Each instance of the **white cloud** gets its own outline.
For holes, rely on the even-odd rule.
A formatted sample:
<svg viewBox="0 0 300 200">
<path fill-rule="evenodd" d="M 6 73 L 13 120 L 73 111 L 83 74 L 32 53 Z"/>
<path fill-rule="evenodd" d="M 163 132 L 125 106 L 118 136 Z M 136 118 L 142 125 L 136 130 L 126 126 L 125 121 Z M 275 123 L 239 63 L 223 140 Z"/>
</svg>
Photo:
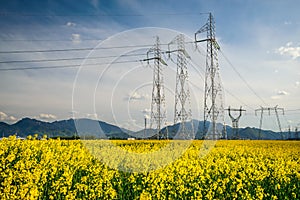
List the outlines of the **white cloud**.
<svg viewBox="0 0 300 200">
<path fill-rule="evenodd" d="M 74 34 L 76 33 L 72 34 L 72 35 L 71 39 L 73 43 L 80 43 L 81 41 L 81 35 L 79 34 Z"/>
<path fill-rule="evenodd" d="M 286 45 L 281 47 L 276 50 L 276 52 L 280 54 L 281 55 L 287 55 L 292 57 L 292 59 L 298 59 L 296 58 L 300 57 L 300 46 L 292 46 L 293 44 L 292 42 L 288 42 Z"/>
<path fill-rule="evenodd" d="M 90 113 L 86 114 L 86 117 L 92 119 L 98 119 L 98 117 L 97 113 L 89 114 Z"/>
<path fill-rule="evenodd" d="M 135 92 L 130 95 L 130 99 L 134 100 L 138 100 L 143 99 L 143 95 L 140 94 L 136 92 Z"/>
<path fill-rule="evenodd" d="M 51 114 L 48 114 L 42 113 L 37 117 L 44 120 L 55 120 L 57 117 L 55 115 Z"/>
<path fill-rule="evenodd" d="M 0 120 L 3 121 L 8 117 L 6 113 L 2 112 L 0 112 Z"/>
<path fill-rule="evenodd" d="M 288 92 L 281 90 L 277 92 L 277 95 L 284 96 L 290 94 Z"/>
<path fill-rule="evenodd" d="M 144 115 L 144 118 L 148 119 L 152 118 L 150 117 L 151 109 L 145 108 L 147 109 L 145 109 L 141 111 Z"/>
<path fill-rule="evenodd" d="M 75 27 L 76 25 L 76 23 L 72 22 L 68 22 L 67 21 L 66 26 L 71 27 Z"/>
<path fill-rule="evenodd" d="M 17 120 L 17 118 L 13 116 L 9 116 L 5 113 L 0 111 L 0 121 L 12 122 L 16 122 Z"/>
<path fill-rule="evenodd" d="M 297 80 L 295 83 L 296 88 L 299 88 L 300 84 L 299 80 L 298 82 Z"/>
<path fill-rule="evenodd" d="M 293 43 L 291 42 L 289 42 L 285 45 L 288 47 L 292 46 Z"/>
<path fill-rule="evenodd" d="M 278 90 L 276 93 L 276 95 L 271 96 L 271 99 L 276 100 L 280 99 L 281 97 L 289 95 L 290 94 L 286 91 L 282 90 Z"/>
<path fill-rule="evenodd" d="M 125 100 L 134 101 L 144 100 L 149 98 L 149 95 L 147 94 L 139 94 L 138 92 L 135 92 L 128 94 L 126 98 L 125 99 Z"/>
<path fill-rule="evenodd" d="M 16 122 L 18 119 L 17 118 L 13 116 L 9 116 L 7 121 L 14 122 Z"/>
</svg>

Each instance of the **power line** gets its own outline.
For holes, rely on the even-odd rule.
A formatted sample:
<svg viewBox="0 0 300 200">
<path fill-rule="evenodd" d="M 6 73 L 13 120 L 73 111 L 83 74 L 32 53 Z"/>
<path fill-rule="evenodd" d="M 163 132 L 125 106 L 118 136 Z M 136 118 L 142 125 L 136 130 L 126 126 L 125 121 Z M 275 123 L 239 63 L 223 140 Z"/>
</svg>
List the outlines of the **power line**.
<svg viewBox="0 0 300 200">
<path fill-rule="evenodd" d="M 232 93 L 228 90 L 224 88 L 224 89 L 227 93 L 238 101 L 245 106 L 253 110 L 254 110 L 256 109 L 250 106 L 244 102 L 239 98 Z M 204 79 L 200 73 L 198 73 L 198 74 L 203 81 L 204 81 Z M 190 81 L 190 85 L 191 83 L 192 85 L 197 87 L 199 90 L 199 87 L 192 83 Z M 199 69 L 203 70 L 201 71 L 205 73 L 205 71 L 201 68 Z M 191 64 L 193 65 L 192 62 Z M 201 90 L 203 91 L 202 88 Z"/>
<path fill-rule="evenodd" d="M 132 45 L 116 46 L 108 47 L 88 48 L 81 48 L 63 49 L 33 50 L 26 50 L 6 51 L 0 51 L 0 54 L 19 53 L 37 53 L 54 52 L 58 52 L 79 51 L 89 50 L 108 49 L 112 49 L 131 48 L 135 48 L 137 47 L 142 48 L 151 47 L 154 45 L 152 44 L 145 44 L 143 45 Z M 66 58 L 52 59 L 32 60 L 20 60 L 4 61 L 0 61 L 0 64 L 19 63 L 40 62 L 62 61 L 77 60 L 88 59 L 107 58 L 116 57 L 118 56 L 109 55 L 111 56 L 92 57 L 88 58 L 79 57 L 75 58 Z M 0 71 L 9 71 L 17 70 L 38 69 L 43 69 L 60 68 L 64 68 L 77 67 L 80 65 L 64 65 L 62 66 L 57 66 L 37 67 L 24 67 L 8 68 L 0 69 Z M 145 55 L 143 54 L 131 54 L 127 55 L 122 55 L 118 57 L 122 57 L 134 56 Z M 163 45 L 169 45 L 167 44 L 160 44 Z M 188 43 L 193 43 L 191 42 L 185 42 Z M 105 63 L 108 64 L 110 63 Z"/>
<path fill-rule="evenodd" d="M 105 49 L 114 49 L 131 48 L 135 48 L 137 47 L 142 48 L 151 47 L 154 45 L 152 44 L 146 44 L 142 45 L 130 45 L 118 46 L 106 47 L 102 47 L 90 48 L 92 47 L 86 48 L 79 48 L 61 49 L 49 49 L 31 50 L 23 50 L 5 51 L 0 51 L 0 54 L 8 54 L 29 53 L 41 53 L 56 52 L 60 52 L 77 51 L 87 51 Z M 161 44 L 164 45 L 168 45 L 166 44 Z"/>
<path fill-rule="evenodd" d="M 263 104 L 267 105 L 267 104 L 256 92 L 250 85 L 242 76 L 237 70 L 227 57 L 226 57 L 222 51 L 220 49 L 220 51 L 222 55 L 231 67 L 239 77 L 245 84 L 248 88 L 248 89 L 252 91 L 255 96 L 259 99 L 260 99 L 260 100 Z"/>
<path fill-rule="evenodd" d="M 102 47 L 96 47 L 78 48 L 60 49 L 48 49 L 30 50 L 20 50 L 4 51 L 0 51 L 0 54 L 9 54 L 30 53 L 46 53 L 59 52 L 78 51 L 83 51 L 100 50 L 113 49 L 132 48 L 137 48 L 135 47 L 144 48 L 151 47 L 154 45 L 152 44 L 145 44 L 141 45 L 128 45 L 120 46 Z M 185 44 L 193 43 L 195 42 L 185 42 Z M 168 45 L 166 42 L 165 44 L 161 44 L 162 46 L 167 45 Z"/>
<path fill-rule="evenodd" d="M 7 51 L 0 51 L 0 54 L 11 54 L 28 53 L 39 53 L 56 52 L 63 52 L 67 51 L 65 52 L 72 51 L 90 51 L 94 49 L 95 48 L 74 48 L 70 49 L 56 49 L 40 50 L 23 50 Z"/>
<path fill-rule="evenodd" d="M 249 109 L 256 110 L 254 108 L 248 105 L 239 98 L 229 91 L 230 90 L 225 89 L 225 90 L 227 93 L 238 101 L 245 106 L 251 108 Z"/>
<path fill-rule="evenodd" d="M 146 55 L 145 54 L 140 54 L 142 53 L 138 54 L 132 54 L 116 56 L 116 55 L 103 56 L 95 57 L 81 57 L 67 58 L 49 59 L 31 60 L 18 60 L 4 61 L 0 61 L 0 64 L 4 64 L 19 63 L 25 63 L 42 62 L 49 62 L 64 61 L 81 60 L 86 60 L 97 59 L 106 58 L 123 57 L 128 57 L 137 56 Z"/>
<path fill-rule="evenodd" d="M 77 40 L 67 39 L 3 39 L 1 40 L 0 41 L 1 42 L 52 42 L 56 41 L 59 42 L 72 42 Z M 81 37 L 78 41 L 103 41 L 103 39 L 81 39 Z"/>
<path fill-rule="evenodd" d="M 290 110 L 285 110 L 285 112 L 291 112 L 300 111 L 300 109 L 288 109 Z"/>
<path fill-rule="evenodd" d="M 36 70 L 43 69 L 50 69 L 65 68 L 76 68 L 81 66 L 79 65 L 64 65 L 60 66 L 54 66 L 38 67 L 26 67 L 20 68 L 22 67 L 14 68 L 8 68 L 0 69 L 0 71 L 18 71 L 29 70 L 38 69 Z"/>
<path fill-rule="evenodd" d="M 185 16 L 197 15 L 201 15 L 210 14 L 208 13 L 192 13 L 188 12 L 184 13 L 154 13 L 140 14 L 120 13 L 111 14 L 109 13 L 97 13 L 77 14 L 52 14 L 32 13 L 26 13 L 14 12 L 10 12 L 0 11 L 0 16 L 2 17 L 11 16 L 15 16 L 34 17 L 84 17 L 82 16 L 90 17 L 94 17 L 98 16 L 105 17 L 134 17 L 153 16 L 177 16 L 181 15 L 182 16 L 187 15 Z"/>
<path fill-rule="evenodd" d="M 122 48 L 139 47 L 146 47 L 153 46 L 153 44 L 145 44 L 143 45 L 137 45 L 115 46 L 110 47 L 88 48 L 81 48 L 65 49 L 61 49 L 39 50 L 29 50 L 7 51 L 0 51 L 0 53 L 4 54 L 7 53 L 30 53 L 49 52 L 53 52 L 74 51 L 95 50 L 98 49 L 118 49 Z M 52 59 L 34 60 L 23 60 L 5 61 L 1 61 L 0 63 L 4 64 L 5 63 L 17 63 L 38 62 L 43 62 L 62 61 L 77 60 L 88 59 L 109 58 L 114 57 L 118 57 L 116 56 L 111 55 L 109 56 L 94 57 L 86 58 L 82 57 L 70 58 Z M 81 66 L 79 65 L 60 65 L 62 66 L 58 66 L 36 67 L 27 67 L 19 68 L 21 67 L 14 68 L 10 68 L 0 69 L 0 71 L 26 70 L 29 69 L 46 69 L 67 68 L 72 68 Z M 237 74 L 250 90 L 265 104 L 266 104 L 264 100 L 260 97 L 248 83 L 241 75 L 226 56 L 224 54 L 222 51 L 220 51 L 223 56 Z M 254 110 L 255 109 L 250 106 L 249 106 L 227 90 L 225 91 L 232 96 L 244 105 Z M 145 55 L 143 54 L 131 54 L 127 55 L 121 55 L 120 57 L 134 56 Z M 108 64 L 110 63 L 97 63 L 96 64 L 92 64 L 90 65 Z M 117 63 L 122 63 L 122 61 L 118 62 L 114 62 Z M 168 45 L 166 44 L 160 44 L 163 45 Z M 295 109 L 297 110 L 295 111 L 300 110 L 300 109 Z M 188 43 L 192 43 L 190 42 L 185 42 Z M 137 61 L 132 61 L 135 62 Z"/>
<path fill-rule="evenodd" d="M 0 69 L 0 71 L 15 71 L 32 70 L 50 69 L 71 68 L 76 68 L 81 66 L 83 65 L 77 64 L 79 65 L 66 65 L 54 66 L 36 67 L 26 67 L 10 68 L 6 68 Z M 126 60 L 128 61 L 124 61 L 108 62 L 88 64 L 84 64 L 83 66 L 100 66 L 98 65 L 112 64 L 129 63 L 139 62 L 142 60 Z"/>
</svg>

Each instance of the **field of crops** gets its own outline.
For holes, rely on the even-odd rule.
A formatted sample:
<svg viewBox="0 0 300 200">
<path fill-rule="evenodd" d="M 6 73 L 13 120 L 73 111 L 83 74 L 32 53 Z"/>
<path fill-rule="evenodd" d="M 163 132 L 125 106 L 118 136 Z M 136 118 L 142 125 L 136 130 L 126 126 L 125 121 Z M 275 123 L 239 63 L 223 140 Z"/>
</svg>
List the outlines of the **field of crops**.
<svg viewBox="0 0 300 200">
<path fill-rule="evenodd" d="M 0 141 L 0 199 L 300 199 L 300 141 L 219 141 L 211 148 L 206 147 L 201 140 L 188 143 L 184 141 L 178 141 L 174 143 L 167 141 L 85 141 L 39 140 L 17 140 L 13 137 Z M 161 156 L 159 160 L 154 156 L 155 151 Z M 158 151 L 163 148 L 166 151 Z"/>
</svg>

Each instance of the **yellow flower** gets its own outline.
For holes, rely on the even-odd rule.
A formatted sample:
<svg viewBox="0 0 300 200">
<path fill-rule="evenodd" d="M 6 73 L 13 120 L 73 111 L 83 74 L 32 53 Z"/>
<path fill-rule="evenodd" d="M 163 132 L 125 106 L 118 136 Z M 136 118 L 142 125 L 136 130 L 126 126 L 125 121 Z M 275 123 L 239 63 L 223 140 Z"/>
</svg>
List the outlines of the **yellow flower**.
<svg viewBox="0 0 300 200">
<path fill-rule="evenodd" d="M 171 155 L 161 151 L 161 161 L 147 156 L 147 153 L 157 151 L 167 145 L 169 141 L 101 141 L 95 140 L 85 141 L 43 140 L 17 140 L 14 136 L 0 141 L 0 199 L 204 199 L 261 199 L 265 198 L 272 199 L 283 199 L 287 196 L 296 199 L 300 196 L 299 182 L 300 141 L 218 141 L 213 149 L 204 156 L 199 156 L 199 152 L 203 151 L 203 141 L 194 141 L 184 153 L 177 158 L 176 155 L 178 148 L 185 144 L 185 141 L 176 141 L 171 148 Z M 115 145 L 123 151 L 116 151 L 107 143 Z M 139 172 L 131 172 L 121 169 L 139 169 Z M 107 158 L 104 163 L 103 158 Z"/>
</svg>

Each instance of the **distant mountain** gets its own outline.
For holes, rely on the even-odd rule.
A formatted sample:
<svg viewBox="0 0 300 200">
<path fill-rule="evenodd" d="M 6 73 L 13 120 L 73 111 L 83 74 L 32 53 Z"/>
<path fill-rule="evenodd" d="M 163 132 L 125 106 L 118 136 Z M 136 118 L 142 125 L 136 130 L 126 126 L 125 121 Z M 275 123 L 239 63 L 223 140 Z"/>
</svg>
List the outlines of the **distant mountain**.
<svg viewBox="0 0 300 200">
<path fill-rule="evenodd" d="M 83 138 L 87 137 L 98 138 L 113 138 L 126 139 L 132 136 L 129 135 L 133 132 L 126 129 L 121 128 L 117 126 L 109 124 L 105 122 L 88 119 L 77 119 L 73 122 L 75 122 L 77 133 L 79 137 Z"/>
<path fill-rule="evenodd" d="M 14 124 L 10 125 L 0 121 L 0 137 L 5 137 L 15 134 L 20 137 L 26 137 L 29 135 L 39 134 L 37 135 L 41 136 L 45 134 L 49 137 L 70 137 L 78 136 L 81 138 L 108 138 L 112 139 L 143 138 L 157 139 L 157 131 L 154 129 L 148 129 L 135 132 L 125 129 L 119 127 L 102 121 L 98 121 L 90 119 L 71 119 L 52 122 L 46 122 L 34 119 L 24 118 Z M 168 137 L 171 139 L 176 138 L 184 138 L 185 136 L 180 134 L 180 124 L 177 124 L 165 127 L 160 131 L 161 135 L 168 133 Z M 259 129 L 247 127 L 239 129 L 239 139 L 259 139 Z M 194 120 L 190 123 L 185 124 L 186 130 L 191 130 L 192 124 L 195 131 L 195 139 L 203 139 L 204 137 L 203 131 L 204 125 L 203 121 Z M 261 139 L 271 139 L 275 140 L 282 138 L 280 133 L 267 130 L 261 130 Z M 231 127 L 230 126 L 226 126 L 227 139 L 235 139 L 236 137 Z M 284 140 L 288 138 L 288 133 L 284 131 L 283 136 Z M 209 122 L 205 125 L 209 127 Z M 293 131 L 291 135 L 295 135 Z M 221 127 L 221 124 L 216 125 Z"/>
<path fill-rule="evenodd" d="M 14 124 L 10 125 L 0 121 L 0 137 L 5 137 L 16 134 L 21 137 L 27 137 L 28 135 L 32 135 L 37 134 L 41 136 L 45 134 L 49 137 L 71 137 L 78 136 L 84 138 L 116 138 L 125 139 L 129 137 L 132 132 L 128 130 L 119 128 L 119 127 L 109 124 L 105 122 L 88 119 L 75 119 L 64 120 L 52 122 L 46 122 L 28 118 L 24 118 Z"/>
<path fill-rule="evenodd" d="M 238 131 L 238 135 L 237 137 L 233 131 L 232 127 L 228 126 L 226 126 L 226 131 L 227 139 L 249 139 L 254 140 L 259 139 L 259 129 L 257 128 L 245 127 L 247 128 L 240 128 Z M 289 139 L 288 137 L 288 133 L 283 131 L 282 135 L 278 132 L 276 132 L 268 130 L 261 130 L 260 137 L 261 139 L 270 140 L 279 140 L 283 137 L 285 139 Z M 206 136 L 203 132 L 204 128 L 204 123 L 203 121 L 193 120 L 193 126 L 195 135 L 195 139 L 202 139 Z M 183 137 L 179 135 L 180 124 L 176 124 L 171 126 L 166 127 L 161 130 L 161 133 L 164 134 L 166 133 L 166 129 L 168 129 L 168 132 L 169 138 L 179 138 Z M 217 126 L 221 131 L 222 129 L 222 134 L 224 133 L 223 126 L 222 124 L 217 124 Z M 191 123 L 187 123 L 185 127 L 189 130 L 191 130 Z M 207 122 L 206 127 L 207 128 L 209 128 L 211 122 Z M 295 135 L 293 131 L 291 135 Z"/>
<path fill-rule="evenodd" d="M 135 133 L 131 133 L 131 134 L 133 137 L 142 139 L 145 138 L 154 138 L 152 139 L 156 138 L 155 139 L 157 138 L 157 133 L 156 129 L 142 129 L 142 130 L 134 132 Z"/>
</svg>

